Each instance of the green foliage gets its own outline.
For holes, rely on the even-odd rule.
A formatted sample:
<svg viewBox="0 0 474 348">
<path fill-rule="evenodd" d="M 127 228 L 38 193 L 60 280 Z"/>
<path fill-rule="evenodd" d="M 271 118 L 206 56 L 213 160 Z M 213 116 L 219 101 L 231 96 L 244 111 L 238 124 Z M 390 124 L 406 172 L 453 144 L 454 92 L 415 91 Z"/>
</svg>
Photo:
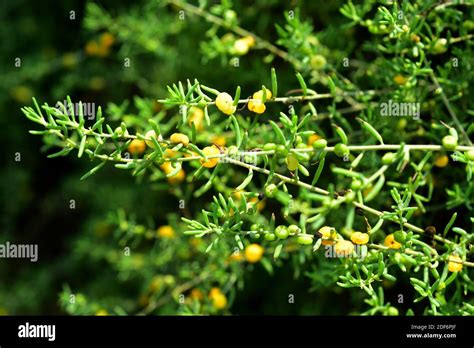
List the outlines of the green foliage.
<svg viewBox="0 0 474 348">
<path fill-rule="evenodd" d="M 263 288 L 265 282 L 282 286 L 283 296 L 266 292 L 263 306 L 279 301 L 275 313 L 390 315 L 473 315 L 473 221 L 473 107 L 469 86 L 472 82 L 472 5 L 465 3 L 428 1 L 307 3 L 292 8 L 259 0 L 251 7 L 228 1 L 213 5 L 172 0 L 119 5 L 115 10 L 88 1 L 82 25 L 88 36 L 83 48 L 62 58 L 63 69 L 70 69 L 54 86 L 58 90 L 20 109 L 36 128 L 29 133 L 41 136 L 49 159 L 77 154 L 80 163 L 91 161 L 81 175 L 72 174 L 64 187 L 80 185 L 74 191 L 83 200 L 91 200 L 90 207 L 68 248 L 72 255 L 63 256 L 67 270 L 87 273 L 80 281 L 61 276 L 61 287 L 57 289 L 61 311 L 72 314 L 209 314 L 246 312 L 252 287 Z M 10 82 L 31 78 L 27 68 L 13 75 Z M 51 68 L 37 68 L 36 81 L 46 80 Z M 299 304 L 288 303 L 288 294 L 297 294 Z M 19 304 L 6 309 L 15 312 L 26 308 Z M 321 22 L 311 21 L 313 13 L 321 15 Z M 45 100 L 61 100 L 67 99 L 51 106 Z M 136 182 L 121 173 L 129 171 Z M 369 240 L 357 239 L 356 231 Z M 266 281 L 258 274 L 264 270 Z"/>
</svg>

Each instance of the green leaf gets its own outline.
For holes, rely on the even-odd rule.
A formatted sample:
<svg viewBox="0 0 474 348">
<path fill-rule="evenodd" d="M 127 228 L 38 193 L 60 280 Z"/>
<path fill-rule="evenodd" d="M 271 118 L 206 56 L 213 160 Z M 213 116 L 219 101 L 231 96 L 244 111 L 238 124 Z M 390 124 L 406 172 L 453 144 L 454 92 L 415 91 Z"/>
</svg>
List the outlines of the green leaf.
<svg viewBox="0 0 474 348">
<path fill-rule="evenodd" d="M 84 135 L 81 140 L 79 147 L 78 156 L 78 158 L 81 158 L 83 154 L 85 148 L 87 137 Z"/>
<path fill-rule="evenodd" d="M 61 150 L 60 151 L 53 154 L 48 155 L 47 158 L 52 158 L 64 156 L 68 155 L 72 150 L 74 148 L 68 147 Z"/>
<path fill-rule="evenodd" d="M 278 87 L 276 72 L 274 68 L 272 66 L 271 71 L 271 78 L 272 92 L 273 98 L 275 98 L 277 97 Z"/>
<path fill-rule="evenodd" d="M 235 235 L 235 239 L 239 248 L 239 249 L 243 250 L 244 248 L 244 246 L 241 239 L 240 235 Z"/>
<path fill-rule="evenodd" d="M 283 247 L 283 243 L 282 243 L 278 245 L 277 245 L 274 251 L 273 257 L 276 261 L 279 257 L 281 253 Z"/>
<path fill-rule="evenodd" d="M 452 216 L 450 220 L 446 226 L 443 232 L 443 238 L 445 237 L 447 233 L 451 228 L 455 221 L 457 217 L 457 212 L 455 212 Z"/>
<path fill-rule="evenodd" d="M 301 87 L 303 91 L 303 96 L 306 96 L 307 94 L 307 86 L 302 76 L 299 72 L 295 74 Z"/>
<path fill-rule="evenodd" d="M 348 139 L 346 134 L 342 128 L 334 124 L 333 125 L 334 129 L 335 127 L 336 132 L 341 139 L 342 143 L 347 145 L 348 143 Z"/>
<path fill-rule="evenodd" d="M 383 145 L 384 144 L 382 136 L 380 134 L 372 125 L 365 121 L 359 118 L 357 118 L 357 122 L 358 120 L 362 125 L 362 127 L 372 135 L 378 141 Z"/>
<path fill-rule="evenodd" d="M 234 98 L 233 105 L 233 106 L 237 106 L 240 99 L 241 89 L 241 87 L 239 86 L 237 86 Z"/>
<path fill-rule="evenodd" d="M 236 139 L 236 146 L 239 148 L 241 145 L 242 141 L 242 137 L 240 127 L 236 118 L 234 115 L 231 115 L 230 118 L 232 122 Z"/>
<path fill-rule="evenodd" d="M 269 121 L 276 135 L 282 144 L 286 144 L 286 140 L 284 135 L 282 131 L 279 127 L 275 122 L 270 120 L 271 121 Z"/>
<path fill-rule="evenodd" d="M 240 191 L 244 189 L 252 180 L 253 176 L 253 171 L 254 170 L 250 169 L 248 174 L 247 176 L 244 180 L 235 190 L 236 191 Z"/>
<path fill-rule="evenodd" d="M 321 174 L 324 167 L 325 161 L 325 157 L 323 157 L 320 161 L 318 167 L 311 183 L 312 186 L 314 186 L 317 182 Z"/>
<path fill-rule="evenodd" d="M 96 166 L 90 170 L 80 178 L 80 180 L 84 180 L 91 176 L 92 175 L 96 173 L 104 166 L 105 166 L 106 162 L 104 161 Z"/>
</svg>

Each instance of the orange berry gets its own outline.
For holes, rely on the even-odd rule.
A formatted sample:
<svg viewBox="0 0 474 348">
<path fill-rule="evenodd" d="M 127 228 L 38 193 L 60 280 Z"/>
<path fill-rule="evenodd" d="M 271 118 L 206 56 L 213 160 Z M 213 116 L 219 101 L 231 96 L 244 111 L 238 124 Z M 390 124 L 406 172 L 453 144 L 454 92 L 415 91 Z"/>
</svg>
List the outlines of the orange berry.
<svg viewBox="0 0 474 348">
<path fill-rule="evenodd" d="M 402 244 L 396 241 L 394 235 L 395 234 L 391 234 L 387 235 L 384 241 L 384 245 L 389 248 L 395 249 L 399 249 L 402 245 Z"/>
<path fill-rule="evenodd" d="M 212 168 L 216 166 L 219 161 L 218 157 L 214 158 L 208 158 L 208 160 L 202 159 L 200 161 L 203 166 L 207 168 Z M 220 150 L 215 146 L 207 146 L 209 147 L 205 147 L 202 151 L 206 156 L 214 156 L 220 154 Z"/>
<path fill-rule="evenodd" d="M 111 33 L 107 32 L 101 35 L 100 40 L 101 44 L 106 47 L 109 47 L 114 43 L 115 39 L 113 35 Z"/>
<path fill-rule="evenodd" d="M 396 75 L 393 79 L 396 84 L 400 85 L 404 85 L 408 80 L 407 78 L 402 75 L 398 74 L 399 75 Z"/>
<path fill-rule="evenodd" d="M 307 143 L 308 147 L 312 147 L 315 142 L 320 139 L 322 139 L 322 137 L 317 134 L 313 134 L 309 136 L 308 139 Z"/>
<path fill-rule="evenodd" d="M 86 43 L 85 50 L 86 54 L 90 56 L 98 55 L 99 49 L 99 45 L 94 41 L 89 41 Z"/>
<path fill-rule="evenodd" d="M 146 145 L 145 141 L 137 139 L 135 139 L 131 141 L 131 142 L 128 146 L 128 152 L 133 155 L 138 154 L 142 154 L 145 150 L 146 149 Z"/>
<path fill-rule="evenodd" d="M 440 155 L 442 156 L 437 156 L 434 163 L 436 167 L 442 168 L 447 166 L 449 162 L 449 157 L 446 155 Z"/>
<path fill-rule="evenodd" d="M 170 137 L 170 142 L 174 144 L 181 144 L 185 147 L 187 147 L 189 144 L 189 138 L 185 135 L 181 133 L 173 133 Z"/>
<path fill-rule="evenodd" d="M 190 298 L 200 301 L 204 299 L 204 295 L 202 291 L 201 290 L 197 288 L 193 288 L 190 293 Z"/>
</svg>

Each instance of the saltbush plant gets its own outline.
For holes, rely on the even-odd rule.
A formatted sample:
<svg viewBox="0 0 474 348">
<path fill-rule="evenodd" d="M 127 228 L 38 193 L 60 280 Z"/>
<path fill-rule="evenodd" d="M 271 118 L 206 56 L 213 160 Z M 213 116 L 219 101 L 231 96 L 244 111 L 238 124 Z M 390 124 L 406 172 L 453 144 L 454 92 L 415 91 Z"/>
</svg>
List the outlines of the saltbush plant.
<svg viewBox="0 0 474 348">
<path fill-rule="evenodd" d="M 216 5 L 170 0 L 160 5 L 166 21 L 176 20 L 178 33 L 184 27 L 201 29 L 199 57 L 184 55 L 178 59 L 195 63 L 196 75 L 180 81 L 170 81 L 165 93 L 152 99 L 135 98 L 134 109 L 111 103 L 104 109 L 98 107 L 92 118 L 85 116 L 82 102 L 69 98 L 52 106 L 36 102 L 22 108 L 24 115 L 38 126 L 29 133 L 42 136 L 46 149 L 57 149 L 47 157 L 74 155 L 90 160 L 93 166 L 80 178 L 90 180 L 108 167 L 127 172 L 163 194 L 155 199 L 165 199 L 166 192 L 175 198 L 176 206 L 160 227 L 149 221 L 135 221 L 133 211 L 112 213 L 103 228 L 115 236 L 116 247 L 86 239 L 76 245 L 79 250 L 95 249 L 93 255 L 119 271 L 119 277 L 141 284 L 140 298 L 121 305 L 82 295 L 73 302 L 69 301 L 75 291 L 66 286 L 60 297 L 63 308 L 73 314 L 109 314 L 232 313 L 231 307 L 245 287 L 245 275 L 260 265 L 273 276 L 289 265 L 295 278 L 310 280 L 309 297 L 328 292 L 352 294 L 351 307 L 340 310 L 339 314 L 385 315 L 474 315 L 473 286 L 474 163 L 473 120 L 474 107 L 469 87 L 472 82 L 472 6 L 467 3 L 427 1 L 351 1 L 324 7 L 331 15 L 330 22 L 311 17 L 310 8 L 286 8 L 273 28 L 260 34 L 261 26 L 244 26 L 266 6 L 258 1 L 256 10 L 226 1 Z M 114 44 L 119 52 L 136 43 L 141 49 L 154 51 L 153 30 L 144 31 L 139 39 L 130 39 L 129 31 L 97 5 L 89 5 L 85 23 L 93 30 L 107 28 L 112 32 L 87 45 L 85 53 L 98 58 L 109 53 Z M 197 60 L 227 74 L 225 82 L 214 81 L 200 74 Z M 291 303 L 300 295 L 290 292 L 279 300 Z M 244 81 L 238 76 L 243 69 L 248 69 Z M 309 309 L 304 313 L 327 314 Z"/>
</svg>

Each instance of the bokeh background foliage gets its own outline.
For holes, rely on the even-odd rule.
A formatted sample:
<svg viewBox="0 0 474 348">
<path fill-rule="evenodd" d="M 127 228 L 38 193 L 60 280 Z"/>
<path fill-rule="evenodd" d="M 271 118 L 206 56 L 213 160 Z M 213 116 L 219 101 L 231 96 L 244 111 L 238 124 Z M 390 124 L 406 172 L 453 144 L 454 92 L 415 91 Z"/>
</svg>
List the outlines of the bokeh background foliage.
<svg viewBox="0 0 474 348">
<path fill-rule="evenodd" d="M 169 109 L 155 101 L 167 95 L 166 85 L 189 78 L 230 93 L 238 85 L 248 94 L 270 83 L 270 66 L 278 72 L 279 88 L 284 91 L 300 88 L 293 74 L 299 70 L 315 90 L 328 91 L 327 75 L 337 79 L 338 71 L 362 89 L 394 89 L 389 96 L 395 100 L 412 100 L 422 103 L 422 121 L 414 122 L 393 118 L 381 120 L 370 114 L 365 115 L 382 129 L 386 143 L 438 143 L 445 131 L 430 120 L 451 121 L 440 98 L 431 96 L 432 84 L 412 63 L 417 59 L 404 59 L 396 52 L 413 48 L 401 40 L 382 41 L 386 29 L 369 22 L 355 24 L 339 10 L 347 1 L 224 1 L 214 7 L 213 14 L 231 22 L 238 19 L 240 26 L 278 45 L 298 60 L 289 63 L 259 47 L 240 57 L 238 68 L 231 63 L 234 56 L 222 42 L 235 40 L 226 28 L 214 27 L 201 17 L 187 13 L 181 20 L 179 6 L 159 1 L 19 1 L 2 3 L 0 37 L 2 44 L 0 98 L 2 138 L 1 143 L 5 160 L 1 169 L 2 219 L 1 242 L 39 243 L 39 263 L 8 259 L 0 261 L 0 312 L 4 314 L 149 314 L 229 313 L 240 314 L 357 314 L 367 309 L 364 291 L 357 289 L 343 289 L 335 285 L 334 269 L 338 265 L 308 252 L 290 253 L 274 264 L 271 258 L 254 265 L 230 258 L 235 246 L 224 242 L 206 254 L 207 241 L 184 236 L 180 216 L 194 217 L 213 196 L 209 193 L 198 199 L 191 199 L 187 185 L 170 185 L 164 180 L 152 180 L 148 177 L 136 178 L 109 165 L 83 182 L 78 179 L 93 166 L 86 158 L 79 160 L 74 156 L 46 159 L 44 154 L 52 152 L 47 140 L 29 135 L 32 124 L 20 113 L 20 106 L 31 105 L 31 98 L 53 105 L 67 96 L 102 107 L 109 120 L 118 127 L 122 121 L 141 131 L 147 128 L 147 117 L 158 117 L 165 123 L 179 117 L 177 109 Z M 469 85 L 472 81 L 472 41 L 465 40 L 443 52 L 434 48 L 437 38 L 470 36 L 473 29 L 473 7 L 468 5 L 429 15 L 421 38 L 431 43 L 426 50 L 440 78 L 463 120 L 474 117 Z M 435 224 L 441 231 L 452 216 L 444 210 L 447 198 L 445 189 L 459 183 L 461 192 L 466 193 L 465 171 L 462 167 L 444 168 L 433 167 L 432 174 L 436 182 L 433 196 L 425 213 L 414 218 L 414 223 L 423 227 Z M 394 303 L 401 292 L 409 299 L 415 296 L 408 279 L 400 273 L 396 284 L 384 282 L 385 300 Z M 454 205 L 458 214 L 456 225 L 472 233 L 471 215 L 474 199 L 471 188 L 470 195 Z M 367 19 L 380 20 L 378 5 L 392 6 L 390 1 L 354 2 Z M 226 296 L 227 305 L 222 310 L 207 296 L 212 288 L 219 288 Z M 280 36 L 274 25 L 285 27 L 287 11 L 295 11 L 298 20 Z M 411 77 L 412 88 L 397 89 L 393 77 L 400 74 Z M 430 12 L 438 1 L 416 1 L 416 12 Z M 157 227 L 170 224 L 174 231 L 171 239 L 156 234 Z M 402 314 L 410 308 L 422 315 L 424 306 L 405 303 L 397 305 Z M 320 71 L 310 58 L 317 54 L 324 56 L 328 66 Z M 317 185 L 327 187 L 335 179 L 328 170 Z M 378 159 L 369 155 L 361 164 L 367 168 L 376 167 Z M 330 137 L 334 134 L 328 123 L 314 130 Z M 321 101 L 316 105 L 323 114 L 332 106 L 332 101 Z M 388 207 L 390 193 L 380 193 L 377 202 Z M 268 201 L 264 212 L 278 212 L 279 206 Z M 344 212 L 334 212 L 329 221 L 344 221 Z M 463 61 L 456 70 L 452 68 L 450 54 Z M 355 69 L 343 66 L 345 56 L 355 60 Z M 186 197 L 186 212 L 177 209 L 180 197 Z M 366 137 L 356 131 L 350 142 L 362 142 Z M 265 178 L 255 178 L 254 190 L 261 188 Z M 133 249 L 130 257 L 122 257 L 126 245 Z M 21 58 L 21 67 L 14 67 L 16 57 Z M 294 304 L 287 301 L 289 293 L 295 296 Z M 124 58 L 130 59 L 130 67 L 124 67 Z M 243 178 L 245 174 L 236 169 L 237 177 Z M 185 294 L 185 303 L 180 303 L 180 294 Z M 206 129 L 208 136 L 211 143 L 213 133 Z M 73 199 L 76 209 L 69 209 Z M 18 153 L 22 161 L 14 161 Z"/>
</svg>

